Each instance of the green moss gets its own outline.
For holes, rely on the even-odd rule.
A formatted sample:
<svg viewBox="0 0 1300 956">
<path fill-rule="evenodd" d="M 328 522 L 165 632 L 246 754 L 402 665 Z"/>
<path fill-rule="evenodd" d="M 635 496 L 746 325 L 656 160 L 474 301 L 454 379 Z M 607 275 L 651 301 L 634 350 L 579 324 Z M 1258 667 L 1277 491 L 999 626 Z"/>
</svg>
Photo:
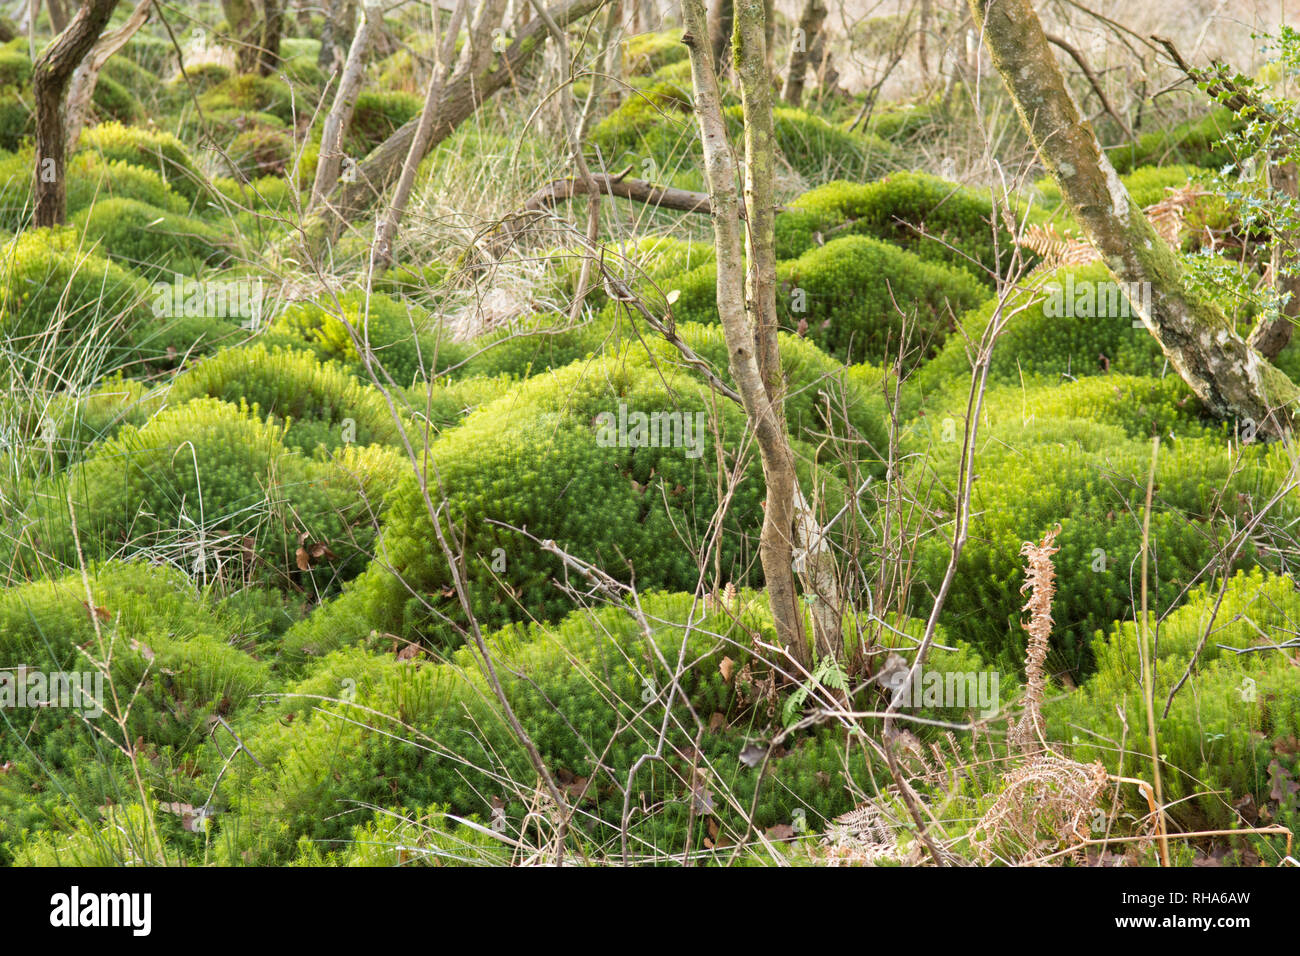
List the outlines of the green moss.
<svg viewBox="0 0 1300 956">
<path fill-rule="evenodd" d="M 46 673 L 94 672 L 93 660 L 106 661 L 107 677 L 97 689 L 93 681 L 85 686 L 108 713 L 82 720 L 97 707 L 33 707 L 22 711 L 0 710 L 0 763 L 8 771 L 0 777 L 0 861 L 11 856 L 15 844 L 49 833 L 46 849 L 54 860 L 77 854 L 64 835 L 80 821 L 97 821 L 101 807 L 138 802 L 138 793 L 122 748 L 134 742 L 145 786 L 200 806 L 205 800 L 203 775 L 217 772 L 202 755 L 212 717 L 231 716 L 267 682 L 267 668 L 230 643 L 243 621 L 240 615 L 216 612 L 176 572 L 142 564 L 111 563 L 89 566 L 86 580 L 78 574 L 7 588 L 0 596 L 0 655 Z M 130 701 L 123 730 L 111 718 Z M 87 585 L 96 612 L 88 610 Z"/>
<path fill-rule="evenodd" d="M 109 122 L 88 129 L 83 132 L 80 146 L 82 150 L 98 153 L 108 160 L 120 160 L 158 172 L 171 188 L 192 202 L 206 194 L 206 183 L 180 141 L 169 133 L 154 132 Z"/>
<path fill-rule="evenodd" d="M 1102 374 L 1159 375 L 1166 363 L 1157 341 L 1139 321 L 1102 263 L 1087 266 L 1062 268 L 1044 279 L 1030 306 L 1019 312 L 1020 299 L 1013 300 L 1005 311 L 1010 317 L 994 351 L 989 373 L 989 381 L 1010 383 L 1036 379 L 1053 381 Z M 927 388 L 941 389 L 955 383 L 960 388 L 969 377 L 970 365 L 964 336 L 954 334 L 940 354 L 922 370 L 921 380 Z M 995 300 L 961 318 L 961 326 L 971 341 L 977 343 L 997 310 Z"/>
<path fill-rule="evenodd" d="M 736 616 L 702 607 L 688 594 L 645 595 L 642 599 L 652 631 L 648 634 L 621 608 L 573 613 L 556 625 L 511 628 L 486 636 L 505 693 L 518 720 L 581 809 L 573 823 L 594 855 L 618 854 L 623 785 L 631 768 L 658 737 L 670 675 L 661 662 L 689 661 L 671 701 L 664 761 L 644 765 L 638 774 L 631 827 L 633 846 L 667 852 L 683 847 L 690 821 L 690 748 L 696 747 L 708 776 L 713 822 L 738 839 L 754 796 L 758 773 L 736 759 L 757 719 L 718 667 L 725 655 L 740 669 L 752 635 L 771 640 L 771 623 L 760 601 L 742 593 Z M 244 728 L 248 742 L 269 767 L 224 785 L 234 815 L 222 833 L 219 856 L 273 862 L 295 854 L 300 840 L 336 841 L 362 821 L 345 810 L 359 804 L 413 807 L 435 803 L 460 816 L 490 821 L 493 798 L 503 798 L 506 833 L 515 833 L 526 810 L 517 793 L 533 791 L 533 770 L 500 715 L 474 656 L 462 651 L 446 664 L 397 662 L 389 636 L 378 635 L 362 647 L 335 652 L 314 667 L 276 711 Z M 771 760 L 753 821 L 763 828 L 795 819 L 797 810 L 814 830 L 852 806 L 847 780 L 863 781 L 868 773 L 859 748 L 846 746 L 841 732 L 791 737 L 782 754 Z M 698 735 L 683 697 L 698 715 L 718 714 L 724 723 Z M 705 835 L 705 821 L 697 818 L 697 841 Z M 531 781 L 521 790 L 510 781 Z"/>
<path fill-rule="evenodd" d="M 633 349 L 525 381 L 436 440 L 429 450 L 429 480 L 438 482 L 433 499 L 448 498 L 448 513 L 464 550 L 471 598 L 480 619 L 493 625 L 525 615 L 554 617 L 572 605 L 550 582 L 560 569 L 557 559 L 511 528 L 525 528 L 538 539 L 555 539 L 561 546 L 623 578 L 633 567 L 641 587 L 692 587 L 700 572 L 688 542 L 701 540 L 716 507 L 718 454 L 712 433 L 698 434 L 699 421 L 720 415 L 727 448 L 745 432 L 738 408 L 717 408 L 699 384 L 667 369 L 655 369 Z M 459 618 L 442 557 L 414 474 L 398 488 L 383 538 L 385 555 L 339 602 L 287 637 L 286 648 L 319 653 L 376 629 L 453 645 L 459 639 L 441 617 Z M 755 460 L 750 460 L 733 495 L 718 542 L 718 566 L 724 580 L 750 580 L 762 494 Z M 617 445 L 619 406 L 633 413 L 683 412 L 693 431 L 688 445 L 682 431 L 662 435 L 658 447 Z"/>
<path fill-rule="evenodd" d="M 310 452 L 319 445 L 332 450 L 347 444 L 369 445 L 373 443 L 400 444 L 400 433 L 381 394 L 370 385 L 364 386 L 335 363 L 321 363 L 312 353 L 269 349 L 259 342 L 244 348 L 226 349 L 178 375 L 168 393 L 172 403 L 182 403 L 198 397 L 211 397 L 235 404 L 242 402 L 259 407 L 262 413 L 289 424 L 283 440 L 287 447 Z M 406 423 L 408 434 L 412 426 Z"/>
<path fill-rule="evenodd" d="M 352 118 L 344 144 L 345 151 L 352 155 L 363 156 L 390 136 L 400 127 L 419 113 L 423 104 L 423 99 L 415 94 L 397 91 L 384 91 L 364 90 L 358 95 Z"/>
<path fill-rule="evenodd" d="M 265 112 L 275 116 L 286 123 L 294 122 L 294 98 L 288 84 L 278 78 L 266 77 L 256 74 L 242 74 L 231 76 L 212 86 L 202 96 L 200 102 L 205 109 L 235 108 L 247 111 Z"/>
<path fill-rule="evenodd" d="M 425 377 L 425 369 L 444 368 L 463 358 L 463 352 L 456 350 L 423 309 L 381 294 L 372 294 L 368 301 L 361 290 L 342 294 L 338 298 L 296 303 L 285 310 L 267 332 L 267 343 L 307 348 L 322 359 L 338 361 L 368 382 L 369 377 L 348 328 L 349 324 L 363 342 L 368 342 L 374 360 L 402 387 Z"/>
<path fill-rule="evenodd" d="M 968 272 L 925 260 L 888 243 L 863 236 L 845 236 L 810 250 L 796 260 L 778 263 L 778 311 L 783 329 L 803 328 L 810 341 L 846 362 L 894 360 L 904 323 L 910 330 L 909 366 L 941 345 L 956 316 L 984 300 L 987 291 Z M 681 292 L 672 309 L 680 321 L 716 322 L 716 266 L 708 264 L 664 284 Z"/>
<path fill-rule="evenodd" d="M 1231 154 L 1219 143 L 1224 134 L 1241 124 L 1231 111 L 1224 108 L 1217 108 L 1207 115 L 1189 120 L 1171 128 L 1154 131 L 1141 136 L 1136 143 L 1107 151 L 1107 155 L 1117 172 L 1124 174 L 1143 166 L 1161 166 L 1173 163 L 1185 163 L 1216 170 L 1231 161 Z"/>
<path fill-rule="evenodd" d="M 1164 794 L 1172 819 L 1187 830 L 1239 826 L 1239 809 L 1245 807 L 1248 822 L 1256 811 L 1265 820 L 1294 828 L 1300 821 L 1300 809 L 1285 783 L 1300 778 L 1300 763 L 1294 743 L 1300 734 L 1300 676 L 1282 652 L 1259 649 L 1249 654 L 1231 651 L 1292 641 L 1300 605 L 1292 578 L 1269 576 L 1256 569 L 1196 590 L 1184 605 L 1159 622 L 1154 692 Z M 1048 707 L 1049 727 L 1058 740 L 1074 740 L 1073 755 L 1080 760 L 1102 760 L 1109 770 L 1134 776 L 1148 776 L 1151 752 L 1145 733 L 1124 733 L 1118 709 L 1130 715 L 1142 712 L 1136 629 L 1131 621 L 1118 623 L 1095 639 L 1098 672 L 1076 692 Z M 1165 704 L 1173 687 L 1187 673 L 1189 677 L 1165 715 Z M 1138 792 L 1123 794 L 1129 806 L 1146 808 Z M 1110 742 L 1127 739 L 1123 754 Z M 1212 637 L 1205 641 L 1206 628 L 1213 626 Z"/>
<path fill-rule="evenodd" d="M 1000 221 L 995 228 L 993 207 L 989 195 L 922 173 L 903 171 L 869 183 L 833 182 L 804 194 L 792 203 L 789 211 L 777 217 L 777 245 L 780 258 L 791 258 L 816 245 L 818 232 L 823 240 L 847 234 L 865 235 L 888 241 L 925 259 L 964 269 L 988 283 L 988 271 L 1005 267 L 1011 254 L 1010 235 Z"/>
<path fill-rule="evenodd" d="M 169 212 L 133 199 L 108 197 L 74 216 L 73 223 L 89 245 L 98 244 L 99 252 L 130 264 L 144 273 L 162 272 L 169 270 L 195 274 L 205 265 L 217 265 L 230 256 L 228 241 L 223 231 L 196 218 Z"/>
<path fill-rule="evenodd" d="M 969 536 L 942 618 L 951 636 L 968 641 L 988 657 L 1012 666 L 1023 660 L 1021 542 L 1036 540 L 1060 522 L 1051 670 L 1080 677 L 1092 672 L 1091 634 L 1128 614 L 1137 598 L 1143 503 L 1151 455 L 1151 442 L 1129 439 L 1118 426 L 1097 423 L 1102 405 L 1075 418 L 1003 418 L 981 425 Z M 1214 569 L 1221 543 L 1212 530 L 1262 507 L 1278 488 L 1286 468 L 1282 455 L 1255 445 L 1246 445 L 1238 463 L 1219 436 L 1169 439 L 1161 449 L 1151 523 L 1152 559 L 1151 606 L 1161 613 L 1174 606 L 1206 568 Z M 914 567 L 922 592 L 938 586 L 948 562 L 953 502 L 949 490 L 928 500 L 937 529 L 919 548 Z M 943 421 L 929 423 L 930 455 L 913 478 L 924 487 L 953 488 L 964 422 L 956 415 L 946 437 Z M 1238 556 L 1236 565 L 1274 560 L 1248 540 Z M 1290 520 L 1293 503 L 1283 500 L 1271 518 L 1280 525 Z M 1146 416 L 1118 407 L 1114 416 L 1135 426 Z"/>
<path fill-rule="evenodd" d="M 254 410 L 204 398 L 165 408 L 142 427 L 125 426 L 69 471 L 65 484 L 38 490 L 23 506 L 32 544 L 53 559 L 71 565 L 77 558 L 68 509 L 69 496 L 75 507 L 81 552 L 91 559 L 110 555 L 139 556 L 170 563 L 204 582 L 258 581 L 261 585 L 303 588 L 309 593 L 326 594 L 362 567 L 373 537 L 373 518 L 382 504 L 360 495 L 357 478 L 327 462 L 310 461 L 291 453 L 282 442 L 284 427 L 258 418 Z M 307 571 L 300 568 L 295 553 L 303 542 L 328 542 L 332 555 L 322 555 Z M 31 559 L 24 546 L 17 559 L 26 567 Z"/>
<path fill-rule="evenodd" d="M 67 362 L 84 368 L 96 366 L 114 368 L 129 357 L 129 349 L 141 326 L 151 321 L 145 302 L 146 288 L 141 280 L 110 261 L 84 249 L 72 229 L 46 230 L 27 230 L 0 248 L 0 331 L 16 357 L 10 368 L 19 375 L 34 372 L 36 363 L 45 363 L 51 371 L 67 371 Z"/>
</svg>

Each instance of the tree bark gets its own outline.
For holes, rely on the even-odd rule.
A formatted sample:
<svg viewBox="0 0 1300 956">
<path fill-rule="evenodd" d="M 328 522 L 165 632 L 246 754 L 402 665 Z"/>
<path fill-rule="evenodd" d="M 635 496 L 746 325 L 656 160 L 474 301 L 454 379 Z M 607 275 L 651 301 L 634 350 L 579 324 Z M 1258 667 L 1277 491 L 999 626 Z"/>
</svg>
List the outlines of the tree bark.
<svg viewBox="0 0 1300 956">
<path fill-rule="evenodd" d="M 708 16 L 708 35 L 715 67 L 719 74 L 726 71 L 733 30 L 734 8 L 734 0 L 712 0 Z"/>
<path fill-rule="evenodd" d="M 1035 12 L 1028 0 L 969 0 L 973 16 L 1036 149 L 1082 227 L 1117 281 L 1150 291 L 1151 308 L 1131 302 L 1173 366 L 1213 414 L 1253 424 L 1265 436 L 1275 437 L 1289 431 L 1300 389 L 1238 336 L 1220 307 L 1190 290 L 1181 263 L 1133 202 L 1070 95 Z"/>
<path fill-rule="evenodd" d="M 35 195 L 34 225 L 39 228 L 62 224 L 66 217 L 66 127 L 64 121 L 64 101 L 67 88 L 73 73 L 96 42 L 119 0 L 86 0 L 67 28 L 45 49 L 35 63 L 33 74 L 33 89 L 36 108 Z"/>
<path fill-rule="evenodd" d="M 1275 291 L 1280 299 L 1287 298 L 1279 307 L 1278 314 L 1272 318 L 1262 317 L 1249 336 L 1248 343 L 1270 361 L 1274 359 L 1291 340 L 1295 321 L 1300 315 L 1300 277 L 1294 273 L 1300 265 L 1295 259 L 1296 250 L 1288 248 L 1289 243 L 1280 236 L 1274 236 L 1271 259 L 1271 268 Z M 1280 162 L 1276 160 L 1269 164 L 1267 172 L 1271 189 L 1294 201 L 1299 194 L 1296 163 Z"/>
<path fill-rule="evenodd" d="M 345 56 L 344 51 L 351 46 L 357 15 L 356 0 L 326 0 L 324 24 L 322 28 L 321 45 L 317 63 L 322 69 L 331 74 L 340 69 Z"/>
<path fill-rule="evenodd" d="M 474 42 L 467 43 L 455 72 L 441 95 L 434 125 L 425 153 L 433 149 L 498 91 L 510 84 L 545 41 L 548 27 L 537 17 L 519 31 L 514 41 L 501 54 L 493 54 L 490 41 L 492 24 L 477 16 L 471 37 L 481 24 L 487 23 L 486 38 L 481 50 L 473 50 Z M 355 220 L 382 195 L 405 161 L 421 117 L 414 117 L 377 147 L 357 166 L 355 182 L 339 184 L 302 227 L 309 247 L 330 240 L 340 225 Z M 563 0 L 551 8 L 551 17 L 562 26 L 572 23 L 601 6 L 603 0 Z M 489 1 L 480 0 L 480 10 Z"/>
<path fill-rule="evenodd" d="M 695 103 L 704 151 L 705 176 L 710 196 L 718 265 L 716 300 L 728 350 L 731 373 L 759 448 L 766 489 L 766 506 L 760 540 L 760 558 L 778 639 L 794 660 L 807 669 L 811 660 L 795 586 L 792 542 L 796 485 L 793 456 L 784 417 L 778 355 L 776 388 L 771 388 L 775 342 L 775 267 L 771 201 L 775 166 L 770 76 L 766 64 L 763 0 L 736 0 L 737 69 L 743 88 L 746 156 L 745 190 L 748 201 L 750 265 L 746 275 L 742 250 L 740 203 L 735 187 L 735 165 L 728 141 L 703 0 L 683 0 L 686 44 L 690 52 Z"/>
<path fill-rule="evenodd" d="M 797 31 L 793 37 L 781 97 L 784 102 L 796 108 L 801 107 L 810 52 L 820 40 L 820 33 L 828 12 L 824 0 L 805 0 Z"/>
<path fill-rule="evenodd" d="M 458 0 L 442 42 L 435 48 L 436 61 L 416 130 L 392 200 L 386 213 L 377 226 L 372 259 L 376 269 L 385 268 L 391 261 L 392 243 L 401 219 L 404 214 L 422 157 L 426 154 L 433 131 L 442 92 L 449 76 L 454 50 L 467 4 L 467 0 Z"/>
<path fill-rule="evenodd" d="M 258 62 L 261 33 L 255 0 L 220 0 L 226 23 L 236 47 L 236 69 L 240 74 L 251 72 Z"/>
<path fill-rule="evenodd" d="M 258 56 L 258 69 L 261 75 L 268 76 L 275 72 L 281 61 L 280 44 L 283 28 L 284 4 L 283 0 L 262 0 L 264 13 L 262 23 L 260 50 Z"/>
<path fill-rule="evenodd" d="M 369 43 L 382 12 L 378 0 L 367 0 L 363 8 L 361 25 L 355 34 L 331 109 L 325 120 L 309 208 L 315 208 L 337 184 L 344 156 L 343 143 L 353 115 L 357 98 L 364 76 L 364 67 Z"/>
<path fill-rule="evenodd" d="M 70 153 L 75 151 L 101 70 L 107 62 L 147 22 L 154 0 L 140 0 L 126 22 L 116 30 L 101 36 L 92 49 L 77 68 L 71 80 L 66 100 L 66 150 Z"/>
</svg>

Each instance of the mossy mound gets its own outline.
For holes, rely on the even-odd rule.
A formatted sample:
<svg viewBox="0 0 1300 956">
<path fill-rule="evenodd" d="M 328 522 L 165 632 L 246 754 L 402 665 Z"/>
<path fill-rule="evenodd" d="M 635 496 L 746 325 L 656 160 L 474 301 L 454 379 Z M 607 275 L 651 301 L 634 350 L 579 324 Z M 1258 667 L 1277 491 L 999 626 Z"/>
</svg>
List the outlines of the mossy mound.
<svg viewBox="0 0 1300 956">
<path fill-rule="evenodd" d="M 743 583 L 754 579 L 763 490 L 756 460 L 748 457 L 735 482 L 721 534 L 714 541 L 709 530 L 719 492 L 719 464 L 738 469 L 733 450 L 746 430 L 739 409 L 717 403 L 697 381 L 651 364 L 632 349 L 525 381 L 468 417 L 430 446 L 426 465 L 434 501 L 446 497 L 452 538 L 465 555 L 464 569 L 474 610 L 486 624 L 500 624 L 523 616 L 554 617 L 571 607 L 571 599 L 551 582 L 563 569 L 558 559 L 539 545 L 546 539 L 623 579 L 633 573 L 643 587 L 693 587 L 700 574 L 700 548 L 706 545 L 722 579 Z M 383 537 L 383 557 L 338 601 L 314 615 L 286 637 L 286 652 L 320 653 L 362 637 L 373 628 L 434 644 L 455 645 L 461 637 L 450 623 L 461 619 L 444 558 L 415 475 L 408 475 L 396 491 Z M 812 456 L 802 444 L 795 443 L 804 462 Z M 719 446 L 711 419 L 724 437 Z M 837 500 L 832 486 L 825 499 Z"/>
<path fill-rule="evenodd" d="M 1294 829 L 1300 822 L 1293 781 L 1300 777 L 1300 676 L 1285 652 L 1267 648 L 1293 640 L 1300 613 L 1300 596 L 1291 577 L 1269 575 L 1256 568 L 1228 579 L 1208 582 L 1154 629 L 1156 728 L 1165 798 L 1171 818 L 1189 831 L 1276 822 Z M 1137 630 L 1133 621 L 1123 621 L 1095 639 L 1098 672 L 1077 691 L 1048 707 L 1049 728 L 1057 740 L 1073 741 L 1073 756 L 1083 761 L 1101 760 L 1111 772 L 1146 777 L 1152 764 L 1147 734 L 1123 731 L 1121 711 L 1130 715 L 1143 713 Z M 1139 793 L 1124 793 L 1130 807 L 1147 811 Z M 1169 699 L 1175 685 L 1186 677 L 1186 683 Z M 1119 740 L 1127 742 L 1122 754 L 1115 746 Z"/>
<path fill-rule="evenodd" d="M 896 359 L 904 325 L 909 330 L 909 367 L 941 346 L 957 316 L 985 300 L 988 291 L 966 271 L 928 261 L 884 241 L 862 236 L 845 236 L 810 250 L 797 259 L 778 263 L 778 311 L 783 329 L 802 330 L 813 343 L 846 362 L 882 362 Z M 680 321 L 716 322 L 716 265 L 708 264 L 663 284 L 681 292 L 672 309 Z"/>
<path fill-rule="evenodd" d="M 114 259 L 120 260 L 146 275 L 170 270 L 193 274 L 200 272 L 205 266 L 219 264 L 230 257 L 230 241 L 222 230 L 194 217 L 173 213 L 134 199 L 110 198 L 96 203 L 75 216 L 73 222 L 88 244 Z"/>
<path fill-rule="evenodd" d="M 245 403 L 258 406 L 261 412 L 289 425 L 282 439 L 287 447 L 311 453 L 318 445 L 332 451 L 348 444 L 369 445 L 376 442 L 397 445 L 402 440 L 383 397 L 371 386 L 364 386 L 336 363 L 322 363 L 310 352 L 283 350 L 256 343 L 244 348 L 227 349 L 198 363 L 175 378 L 167 396 L 172 403 L 182 403 L 198 397 L 211 397 L 234 404 Z M 408 423 L 404 424 L 409 434 L 413 427 Z"/>
</svg>

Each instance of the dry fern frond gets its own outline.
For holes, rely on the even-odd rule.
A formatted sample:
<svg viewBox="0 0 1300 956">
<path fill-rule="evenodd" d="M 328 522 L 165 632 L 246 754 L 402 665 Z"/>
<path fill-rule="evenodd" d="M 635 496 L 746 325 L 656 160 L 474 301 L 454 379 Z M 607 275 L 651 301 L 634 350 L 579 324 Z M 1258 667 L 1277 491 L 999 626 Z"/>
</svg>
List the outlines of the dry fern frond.
<svg viewBox="0 0 1300 956">
<path fill-rule="evenodd" d="M 1100 761 L 1087 765 L 1045 751 L 1005 775 L 1005 788 L 971 832 L 971 845 L 987 861 L 997 854 L 1023 865 L 1033 864 L 1062 846 L 1081 842 L 1089 838 L 1093 809 L 1107 788 L 1108 774 Z"/>
<path fill-rule="evenodd" d="M 1044 225 L 1034 224 L 1027 227 L 1015 240 L 1016 244 L 1029 249 L 1043 259 L 1029 274 L 1053 271 L 1065 266 L 1083 266 L 1102 259 L 1089 240 L 1070 232 L 1058 233 L 1054 224 Z M 1207 191 L 1192 182 L 1182 187 L 1168 187 L 1170 195 L 1163 200 L 1144 208 L 1143 212 L 1159 236 L 1170 246 L 1177 248 L 1181 245 L 1188 210 L 1202 197 L 1208 195 Z"/>
<path fill-rule="evenodd" d="M 873 865 L 883 859 L 896 859 L 899 850 L 895 832 L 890 826 L 883 811 L 873 803 L 866 803 L 838 817 L 831 823 L 821 841 L 822 846 L 826 848 L 827 864 L 831 866 L 852 865 Z"/>
<path fill-rule="evenodd" d="M 1170 195 L 1160 202 L 1147 207 L 1143 211 L 1155 230 L 1167 244 L 1176 248 L 1181 245 L 1183 231 L 1188 210 L 1202 197 L 1209 194 L 1193 182 L 1180 188 L 1169 187 Z"/>
<path fill-rule="evenodd" d="M 1055 569 L 1051 557 L 1060 549 L 1055 546 L 1055 540 L 1061 529 L 1059 524 L 1045 534 L 1040 543 L 1024 542 L 1020 554 L 1028 559 L 1028 569 L 1021 593 L 1030 592 L 1030 596 L 1022 611 L 1030 611 L 1030 620 L 1022 625 L 1029 636 L 1026 660 L 1026 681 L 1025 712 L 1010 734 L 1012 743 L 1023 752 L 1035 752 L 1041 749 L 1044 726 L 1041 710 L 1046 680 L 1045 664 L 1053 621 L 1051 613 L 1055 589 Z"/>
</svg>

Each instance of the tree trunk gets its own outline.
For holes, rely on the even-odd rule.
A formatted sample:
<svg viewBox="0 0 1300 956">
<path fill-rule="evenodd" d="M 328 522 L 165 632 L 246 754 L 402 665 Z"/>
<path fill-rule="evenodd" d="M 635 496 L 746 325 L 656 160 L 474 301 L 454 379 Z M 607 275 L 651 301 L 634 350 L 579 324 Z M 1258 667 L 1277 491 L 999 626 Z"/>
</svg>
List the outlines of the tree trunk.
<svg viewBox="0 0 1300 956">
<path fill-rule="evenodd" d="M 1131 305 L 1157 340 L 1168 360 L 1213 414 L 1252 425 L 1268 437 L 1290 431 L 1292 407 L 1300 393 L 1294 384 L 1237 335 L 1220 307 L 1190 290 L 1177 255 L 1162 241 L 1127 192 L 1089 127 L 1081 118 L 1029 0 L 969 0 L 972 13 L 1034 145 L 1079 222 L 1115 278 L 1127 288 L 1144 290 Z M 1151 308 L 1142 306 L 1148 289 Z"/>
<path fill-rule="evenodd" d="M 350 48 L 357 18 L 357 7 L 356 0 L 326 0 L 324 23 L 321 36 L 321 47 L 318 57 L 318 65 L 330 75 L 341 68 L 345 57 L 344 51 Z"/>
<path fill-rule="evenodd" d="M 355 34 L 331 109 L 325 120 L 309 209 L 321 203 L 338 182 L 344 156 L 343 143 L 353 115 L 356 101 L 364 76 L 365 59 L 370 40 L 382 14 L 378 0 L 366 0 L 363 9 L 361 25 Z"/>
<path fill-rule="evenodd" d="M 1280 300 L 1285 297 L 1286 301 L 1279 306 L 1278 314 L 1270 319 L 1262 317 L 1247 342 L 1267 359 L 1273 360 L 1291 340 L 1295 321 L 1300 315 L 1300 277 L 1295 274 L 1300 265 L 1295 259 L 1296 253 L 1281 236 L 1274 236 L 1271 261 L 1271 268 L 1275 290 Z M 1267 172 L 1271 189 L 1294 201 L 1299 196 L 1296 163 L 1280 162 L 1275 159 L 1269 164 Z"/>
<path fill-rule="evenodd" d="M 42 53 L 35 63 L 33 74 L 33 90 L 36 108 L 35 193 L 34 225 L 39 228 L 62 224 L 66 217 L 66 129 L 64 121 L 64 97 L 72 75 L 96 42 L 119 0 L 86 0 L 67 28 Z"/>
<path fill-rule="evenodd" d="M 101 70 L 107 62 L 147 21 L 154 0 L 139 0 L 131 15 L 123 26 L 101 37 L 73 74 L 66 99 L 66 150 L 70 153 L 75 151 Z"/>
<path fill-rule="evenodd" d="M 718 267 L 716 299 L 736 388 L 758 444 L 766 488 L 765 512 L 760 539 L 760 558 L 778 639 L 795 661 L 808 668 L 810 657 L 796 591 L 793 566 L 794 497 L 797 490 L 793 458 L 784 416 L 775 323 L 775 264 L 772 202 L 775 167 L 770 75 L 766 63 L 763 0 L 736 0 L 737 69 L 742 85 L 746 150 L 745 187 L 747 201 L 749 261 L 748 274 L 744 274 L 740 201 L 735 189 L 735 166 L 728 141 L 706 18 L 704 0 L 682 0 L 686 30 L 683 39 L 689 49 L 696 106 L 704 152 L 704 171 L 711 202 Z"/>
<path fill-rule="evenodd" d="M 726 70 L 733 31 L 734 7 L 734 0 L 712 0 L 708 16 L 708 35 L 711 45 L 713 61 L 719 74 Z"/>
<path fill-rule="evenodd" d="M 450 72 L 452 59 L 468 0 L 458 0 L 442 42 L 435 50 L 436 62 L 414 136 L 391 203 L 386 214 L 377 226 L 374 244 L 373 262 L 376 269 L 384 268 L 391 262 L 392 242 L 407 205 L 421 159 L 426 154 L 436 118 L 440 100 Z"/>
<path fill-rule="evenodd" d="M 536 17 L 519 31 L 514 41 L 499 55 L 491 50 L 491 30 L 496 24 L 478 16 L 456 70 L 440 97 L 435 123 L 425 153 L 434 148 L 498 91 L 510 84 L 545 41 L 548 27 Z M 414 117 L 373 150 L 356 168 L 355 182 L 340 183 L 303 226 L 306 243 L 312 247 L 331 238 L 339 225 L 356 219 L 383 194 L 404 163 L 419 124 L 420 117 Z M 600 7 L 603 0 L 564 0 L 549 9 L 552 17 L 560 26 L 566 26 Z M 471 38 L 484 26 L 485 42 L 477 45 Z M 480 13 L 488 1 L 480 0 Z M 489 0 L 495 6 L 499 0 Z"/>
<path fill-rule="evenodd" d="M 810 51 L 820 41 L 820 33 L 828 12 L 824 0 L 806 0 L 799 22 L 797 30 L 792 39 L 784 84 L 781 94 L 782 100 L 791 106 L 798 108 L 802 103 L 806 72 L 808 67 Z"/>
<path fill-rule="evenodd" d="M 280 44 L 283 28 L 284 5 L 283 0 L 263 0 L 264 12 L 261 35 L 261 48 L 259 52 L 258 67 L 261 75 L 270 76 L 280 64 Z"/>
<path fill-rule="evenodd" d="M 64 0 L 47 0 L 47 7 L 49 14 L 53 33 L 57 35 L 67 28 L 68 18 Z"/>
<path fill-rule="evenodd" d="M 261 33 L 256 0 L 220 0 L 231 40 L 235 43 L 236 67 L 238 73 L 251 73 L 259 61 L 259 45 Z"/>
</svg>

